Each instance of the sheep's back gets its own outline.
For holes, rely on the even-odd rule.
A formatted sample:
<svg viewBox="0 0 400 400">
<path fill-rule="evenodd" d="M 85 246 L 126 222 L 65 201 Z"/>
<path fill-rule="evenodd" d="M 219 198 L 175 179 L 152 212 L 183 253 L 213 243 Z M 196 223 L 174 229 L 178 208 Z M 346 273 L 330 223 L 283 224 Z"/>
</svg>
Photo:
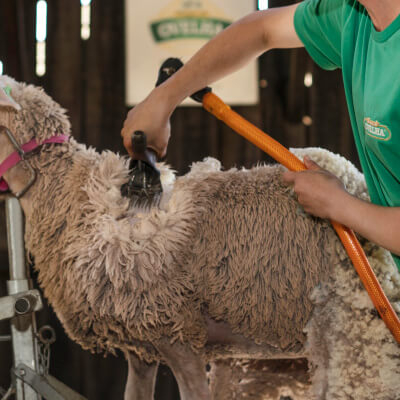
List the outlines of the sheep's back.
<svg viewBox="0 0 400 400">
<path fill-rule="evenodd" d="M 250 337 L 259 343 L 267 343 L 288 349 L 304 342 L 303 329 L 309 319 L 313 307 L 309 298 L 312 290 L 328 274 L 334 263 L 333 241 L 337 240 L 329 223 L 305 214 L 295 199 L 290 188 L 281 183 L 282 167 L 264 166 L 250 170 L 219 172 L 212 172 L 202 179 L 187 177 L 185 181 L 186 190 L 189 186 L 196 206 L 202 209 L 193 238 L 192 249 L 192 259 L 188 261 L 204 305 L 212 318 L 228 322 L 234 331 Z"/>
</svg>

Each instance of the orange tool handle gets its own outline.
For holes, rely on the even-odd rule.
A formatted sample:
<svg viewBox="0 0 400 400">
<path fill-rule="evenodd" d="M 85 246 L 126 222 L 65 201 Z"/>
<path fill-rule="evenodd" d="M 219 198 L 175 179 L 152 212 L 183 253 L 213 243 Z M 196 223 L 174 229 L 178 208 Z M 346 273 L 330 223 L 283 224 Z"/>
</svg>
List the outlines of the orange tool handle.
<svg viewBox="0 0 400 400">
<path fill-rule="evenodd" d="M 295 171 L 299 171 L 306 170 L 305 164 L 278 142 L 235 112 L 217 96 L 211 92 L 205 94 L 202 101 L 204 108 L 259 148 L 290 170 Z M 352 230 L 334 221 L 331 221 L 334 228 L 342 242 L 364 286 L 377 310 L 388 328 L 392 333 L 397 342 L 400 344 L 400 321 L 383 291 L 373 271 L 361 246 Z"/>
</svg>

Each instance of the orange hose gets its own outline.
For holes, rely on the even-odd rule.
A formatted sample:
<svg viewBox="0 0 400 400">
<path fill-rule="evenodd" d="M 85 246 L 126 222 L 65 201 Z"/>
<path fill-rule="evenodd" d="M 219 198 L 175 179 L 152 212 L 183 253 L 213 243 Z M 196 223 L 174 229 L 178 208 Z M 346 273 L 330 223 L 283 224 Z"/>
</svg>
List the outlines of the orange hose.
<svg viewBox="0 0 400 400">
<path fill-rule="evenodd" d="M 292 171 L 299 171 L 306 170 L 305 164 L 278 142 L 235 112 L 228 106 L 217 96 L 211 92 L 204 95 L 203 100 L 203 104 L 204 108 L 252 143 L 272 157 L 277 161 Z M 378 312 L 398 343 L 400 344 L 400 321 L 383 291 L 373 271 L 361 246 L 352 230 L 334 221 L 330 221 L 342 242 L 363 284 Z"/>
</svg>

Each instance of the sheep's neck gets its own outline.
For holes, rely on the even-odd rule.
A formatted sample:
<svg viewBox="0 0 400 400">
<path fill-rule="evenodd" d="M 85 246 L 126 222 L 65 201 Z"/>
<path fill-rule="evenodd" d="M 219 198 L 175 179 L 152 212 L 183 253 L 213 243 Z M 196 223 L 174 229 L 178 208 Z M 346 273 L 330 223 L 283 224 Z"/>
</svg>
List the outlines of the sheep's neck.
<svg viewBox="0 0 400 400">
<path fill-rule="evenodd" d="M 4 177 L 7 182 L 12 193 L 17 193 L 25 188 L 29 180 L 29 173 L 26 167 L 21 163 L 18 164 L 5 173 Z M 20 199 L 20 202 L 26 216 L 30 211 L 31 197 L 33 188 L 32 186 Z M 34 185 L 37 185 L 36 181 Z"/>
</svg>

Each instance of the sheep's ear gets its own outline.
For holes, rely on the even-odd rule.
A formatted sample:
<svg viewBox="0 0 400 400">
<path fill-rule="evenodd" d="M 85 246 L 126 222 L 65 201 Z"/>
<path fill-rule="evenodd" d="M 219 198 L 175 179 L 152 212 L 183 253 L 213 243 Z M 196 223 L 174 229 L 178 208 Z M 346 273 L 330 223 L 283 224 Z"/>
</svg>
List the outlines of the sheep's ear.
<svg viewBox="0 0 400 400">
<path fill-rule="evenodd" d="M 11 88 L 8 86 L 0 86 L 0 109 L 5 108 L 12 108 L 17 111 L 21 110 L 21 106 L 11 97 Z"/>
</svg>

